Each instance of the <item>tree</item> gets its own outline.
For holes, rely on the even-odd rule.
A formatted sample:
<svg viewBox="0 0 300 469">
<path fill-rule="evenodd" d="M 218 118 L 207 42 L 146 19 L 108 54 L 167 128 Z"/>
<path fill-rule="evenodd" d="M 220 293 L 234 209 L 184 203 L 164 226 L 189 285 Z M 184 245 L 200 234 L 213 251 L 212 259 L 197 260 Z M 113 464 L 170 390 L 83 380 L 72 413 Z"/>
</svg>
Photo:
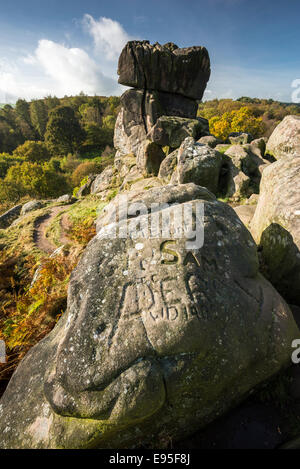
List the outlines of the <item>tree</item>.
<svg viewBox="0 0 300 469">
<path fill-rule="evenodd" d="M 43 140 L 46 129 L 46 127 L 48 119 L 48 113 L 47 108 L 44 101 L 42 100 L 35 100 L 30 103 L 30 115 L 32 124 L 41 139 Z"/>
<path fill-rule="evenodd" d="M 100 125 L 102 124 L 102 119 L 101 112 L 98 106 L 88 105 L 90 104 L 85 103 L 79 107 L 79 112 L 82 118 L 82 120 L 84 124 L 93 123 Z"/>
<path fill-rule="evenodd" d="M 118 113 L 118 109 L 120 105 L 120 97 L 115 96 L 111 96 L 108 98 L 108 102 L 110 109 L 111 113 L 115 115 Z"/>
<path fill-rule="evenodd" d="M 37 163 L 27 162 L 14 165 L 9 169 L 3 183 L 8 187 L 14 185 L 18 191 L 19 198 L 25 195 L 29 195 L 31 197 L 56 197 L 65 193 L 68 188 L 66 178 L 61 174 L 59 174 L 49 168 L 47 164 L 42 165 Z"/>
<path fill-rule="evenodd" d="M 10 125 L 5 119 L 0 119 L 0 152 L 11 152 L 15 149 L 17 145 L 21 144 L 24 140 L 19 130 L 12 127 Z"/>
<path fill-rule="evenodd" d="M 99 173 L 100 171 L 99 165 L 97 163 L 93 162 L 86 161 L 86 162 L 81 163 L 75 170 L 72 175 L 72 182 L 74 186 L 74 187 L 79 185 L 80 183 L 85 177 L 90 175 Z"/>
<path fill-rule="evenodd" d="M 261 118 L 257 118 L 249 107 L 244 106 L 239 109 L 226 112 L 220 116 L 214 116 L 209 120 L 210 132 L 219 138 L 226 140 L 231 132 L 247 132 L 251 134 L 255 138 L 262 136 L 265 130 L 265 126 Z"/>
<path fill-rule="evenodd" d="M 29 103 L 24 99 L 18 99 L 15 106 L 15 110 L 18 116 L 23 120 L 30 126 L 31 126 L 30 107 Z"/>
<path fill-rule="evenodd" d="M 13 152 L 14 156 L 23 158 L 28 161 L 33 162 L 42 162 L 46 161 L 50 159 L 50 154 L 44 142 L 37 141 L 26 141 L 25 143 L 17 147 Z"/>
<path fill-rule="evenodd" d="M 103 150 L 107 145 L 112 146 L 113 144 L 113 129 L 108 128 L 103 126 L 104 127 L 100 127 L 99 125 L 93 123 L 89 123 L 85 128 L 87 136 L 86 139 L 85 144 L 88 146 L 94 146 L 101 147 Z"/>
<path fill-rule="evenodd" d="M 108 115 L 103 118 L 103 126 L 107 128 L 108 129 L 114 130 L 115 125 L 116 121 L 116 117 L 112 115 Z"/>
<path fill-rule="evenodd" d="M 46 106 L 48 111 L 49 111 L 60 105 L 60 99 L 55 96 L 48 95 L 44 100 Z"/>
<path fill-rule="evenodd" d="M 81 127 L 73 109 L 71 107 L 62 105 L 53 109 L 49 114 L 49 120 L 47 124 L 47 129 L 45 135 L 45 140 L 50 152 L 54 155 L 66 155 L 69 153 L 75 153 L 79 148 L 85 136 L 85 133 Z"/>
<path fill-rule="evenodd" d="M 255 138 L 261 137 L 264 131 L 264 126 L 261 118 L 256 118 L 253 112 L 249 107 L 246 106 L 241 108 L 237 111 L 233 111 L 231 114 L 231 132 L 247 132 L 251 134 Z"/>
<path fill-rule="evenodd" d="M 9 168 L 19 162 L 23 162 L 21 158 L 15 157 L 7 153 L 0 153 L 0 178 L 4 178 L 6 175 Z M 0 199 L 1 201 L 1 196 Z"/>
</svg>

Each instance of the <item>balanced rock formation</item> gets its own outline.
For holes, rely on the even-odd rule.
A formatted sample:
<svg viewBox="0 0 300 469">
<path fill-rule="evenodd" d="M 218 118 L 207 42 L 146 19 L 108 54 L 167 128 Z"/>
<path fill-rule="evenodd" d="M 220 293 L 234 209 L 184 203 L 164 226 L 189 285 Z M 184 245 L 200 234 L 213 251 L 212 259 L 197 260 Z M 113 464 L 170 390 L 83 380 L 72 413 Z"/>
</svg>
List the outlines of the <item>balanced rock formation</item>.
<svg viewBox="0 0 300 469">
<path fill-rule="evenodd" d="M 260 189 L 260 194 L 256 211 L 251 224 L 251 231 L 255 239 L 260 245 L 262 257 L 267 270 L 268 277 L 278 290 L 290 303 L 300 305 L 300 188 L 300 157 L 286 157 L 268 166 L 263 173 Z"/>
<path fill-rule="evenodd" d="M 300 156 L 300 116 L 290 115 L 286 116 L 274 130 L 269 139 L 267 143 L 267 152 L 269 153 L 277 159 L 288 156 Z"/>
<path fill-rule="evenodd" d="M 163 157 L 162 153 L 162 147 L 177 148 L 186 137 L 191 136 L 197 139 L 209 133 L 208 122 L 204 119 L 197 118 L 197 101 L 201 99 L 210 75 L 210 63 L 207 50 L 203 47 L 195 47 L 180 49 L 175 44 L 169 43 L 163 46 L 157 43 L 152 45 L 147 41 L 129 41 L 120 55 L 118 71 L 119 75 L 119 83 L 133 87 L 121 96 L 121 109 L 117 119 L 114 137 L 114 145 L 117 150 L 116 159 L 131 153 L 139 159 L 138 167 L 144 175 L 157 175 L 159 171 L 159 165 Z M 148 147 L 148 142 L 157 144 L 161 149 L 154 146 Z M 147 150 L 149 155 L 144 156 Z"/>
<path fill-rule="evenodd" d="M 207 50 L 203 47 L 178 48 L 174 43 L 168 43 L 162 46 L 158 43 L 152 45 L 147 41 L 130 41 L 126 45 L 120 55 L 118 69 L 119 79 L 119 83 L 136 88 L 142 89 L 155 90 L 182 95 L 195 100 L 201 100 L 208 80 L 210 76 L 210 62 Z"/>
<path fill-rule="evenodd" d="M 165 186 L 161 202 L 179 200 L 178 207 L 192 214 L 194 220 L 200 220 L 197 203 L 204 204 L 204 245 L 190 249 L 185 238 L 178 238 L 172 226 L 168 236 L 147 237 L 146 230 L 151 218 L 148 213 L 141 214 L 137 205 L 136 216 L 118 222 L 104 223 L 98 234 L 89 244 L 71 277 L 68 298 L 68 308 L 53 331 L 29 352 L 13 376 L 0 403 L 0 448 L 125 448 L 159 444 L 161 436 L 165 434 L 174 441 L 191 433 L 210 422 L 246 397 L 250 390 L 276 373 L 290 361 L 290 345 L 298 330 L 287 305 L 267 280 L 259 274 L 256 246 L 249 232 L 239 220 L 231 207 L 218 201 L 205 189 L 189 185 Z M 136 239 L 111 236 L 117 230 L 130 229 L 133 225 L 141 227 Z M 160 188 L 136 195 L 146 205 L 157 202 Z M 169 209 L 164 205 L 154 213 L 163 217 Z"/>
</svg>

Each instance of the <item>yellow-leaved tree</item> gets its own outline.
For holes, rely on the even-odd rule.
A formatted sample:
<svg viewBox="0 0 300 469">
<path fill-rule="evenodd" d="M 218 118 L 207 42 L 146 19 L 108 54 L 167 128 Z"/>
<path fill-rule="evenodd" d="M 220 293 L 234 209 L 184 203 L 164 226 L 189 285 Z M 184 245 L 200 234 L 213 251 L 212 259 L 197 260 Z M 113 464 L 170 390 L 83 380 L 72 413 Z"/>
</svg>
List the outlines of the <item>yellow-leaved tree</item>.
<svg viewBox="0 0 300 469">
<path fill-rule="evenodd" d="M 261 137 L 265 131 L 265 127 L 263 122 L 260 117 L 256 117 L 251 109 L 246 106 L 244 106 L 239 109 L 226 112 L 220 116 L 213 117 L 209 120 L 210 132 L 217 137 L 226 140 L 231 132 L 246 132 L 251 134 L 255 138 Z"/>
</svg>

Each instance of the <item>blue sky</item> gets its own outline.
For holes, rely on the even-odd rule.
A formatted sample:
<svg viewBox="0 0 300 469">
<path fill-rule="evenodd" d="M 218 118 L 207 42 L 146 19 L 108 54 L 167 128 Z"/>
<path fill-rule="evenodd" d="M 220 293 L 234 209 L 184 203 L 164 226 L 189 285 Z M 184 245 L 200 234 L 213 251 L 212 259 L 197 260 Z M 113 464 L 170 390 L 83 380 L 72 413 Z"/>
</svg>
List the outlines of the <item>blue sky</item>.
<svg viewBox="0 0 300 469">
<path fill-rule="evenodd" d="M 79 93 L 81 90 L 89 94 L 120 94 L 124 88 L 118 85 L 116 72 L 118 55 L 128 39 L 146 39 L 163 43 L 172 41 L 181 47 L 193 45 L 205 45 L 210 53 L 212 73 L 204 99 L 228 97 L 237 98 L 243 95 L 276 99 L 291 102 L 292 82 L 300 77 L 300 31 L 299 27 L 300 7 L 299 0 L 157 0 L 48 0 L 0 0 L 0 102 L 14 101 L 17 97 L 34 98 L 50 94 L 60 96 Z"/>
</svg>

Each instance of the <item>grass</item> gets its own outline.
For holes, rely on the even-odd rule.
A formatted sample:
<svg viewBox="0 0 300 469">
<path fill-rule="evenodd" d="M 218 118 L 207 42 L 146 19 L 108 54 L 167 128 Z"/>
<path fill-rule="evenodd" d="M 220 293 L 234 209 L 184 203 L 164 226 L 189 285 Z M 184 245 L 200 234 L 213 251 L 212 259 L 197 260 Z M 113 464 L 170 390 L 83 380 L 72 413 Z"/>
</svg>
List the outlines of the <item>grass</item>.
<svg viewBox="0 0 300 469">
<path fill-rule="evenodd" d="M 217 150 L 218 152 L 223 154 L 233 145 L 231 144 L 225 145 L 224 143 L 224 147 L 220 149 L 219 147 Z"/>
<path fill-rule="evenodd" d="M 47 215 L 57 203 L 50 204 L 46 207 L 27 214 L 16 224 L 5 230 L 0 230 L 0 242 L 3 246 L 0 252 L 0 339 L 5 340 L 7 347 L 8 363 L 0 366 L 0 395 L 4 390 L 13 371 L 29 349 L 50 332 L 66 308 L 67 300 L 67 290 L 70 274 L 75 267 L 87 243 L 95 233 L 94 221 L 105 205 L 97 196 L 91 195 L 68 207 L 53 218 L 48 227 L 46 235 L 55 246 L 60 245 L 61 230 L 60 219 L 66 212 L 71 223 L 71 230 L 67 235 L 70 240 L 70 244 L 65 246 L 62 252 L 53 258 L 40 251 L 34 242 L 34 235 L 35 223 L 38 218 Z M 38 270 L 38 276 L 36 282 L 31 285 L 34 274 Z"/>
</svg>

